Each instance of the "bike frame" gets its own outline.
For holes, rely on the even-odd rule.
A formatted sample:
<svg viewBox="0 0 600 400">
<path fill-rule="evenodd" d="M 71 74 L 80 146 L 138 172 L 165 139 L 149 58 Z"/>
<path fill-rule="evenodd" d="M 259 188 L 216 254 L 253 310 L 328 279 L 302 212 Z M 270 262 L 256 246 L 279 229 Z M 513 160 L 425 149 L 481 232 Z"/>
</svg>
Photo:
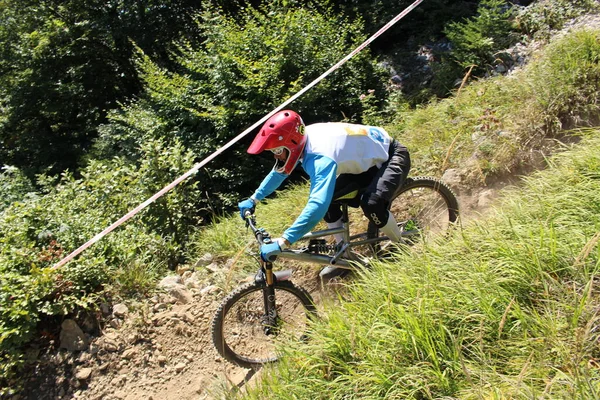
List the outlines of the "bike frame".
<svg viewBox="0 0 600 400">
<path fill-rule="evenodd" d="M 288 249 L 281 252 L 277 257 L 310 263 L 334 265 L 338 267 L 352 267 L 352 262 L 356 263 L 359 260 L 349 260 L 344 257 L 345 252 L 353 247 L 374 244 L 381 241 L 388 240 L 387 236 L 382 236 L 374 238 L 366 238 L 366 232 L 350 236 L 348 212 L 348 204 L 342 202 L 342 227 L 325 229 L 311 232 L 302 237 L 300 240 L 308 240 L 326 237 L 336 234 L 342 234 L 343 238 L 339 245 L 339 249 L 334 255 L 318 254 L 308 252 L 298 249 Z M 403 232 L 403 235 L 409 236 L 415 232 Z"/>
</svg>

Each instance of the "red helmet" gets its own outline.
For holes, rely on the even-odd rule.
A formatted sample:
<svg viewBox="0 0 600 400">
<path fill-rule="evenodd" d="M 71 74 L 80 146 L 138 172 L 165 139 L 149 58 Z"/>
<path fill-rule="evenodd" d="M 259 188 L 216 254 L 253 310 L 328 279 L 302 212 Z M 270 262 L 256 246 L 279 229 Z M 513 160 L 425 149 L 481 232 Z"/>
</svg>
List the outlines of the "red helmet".
<svg viewBox="0 0 600 400">
<path fill-rule="evenodd" d="M 304 149 L 306 143 L 305 126 L 299 114 L 290 110 L 284 110 L 275 114 L 267 120 L 251 144 L 247 151 L 251 154 L 257 154 L 265 150 L 272 150 L 281 148 L 285 148 L 288 152 L 288 156 L 285 162 L 278 162 L 275 167 L 278 172 L 282 172 L 289 175 L 293 170 L 297 163 Z"/>
</svg>

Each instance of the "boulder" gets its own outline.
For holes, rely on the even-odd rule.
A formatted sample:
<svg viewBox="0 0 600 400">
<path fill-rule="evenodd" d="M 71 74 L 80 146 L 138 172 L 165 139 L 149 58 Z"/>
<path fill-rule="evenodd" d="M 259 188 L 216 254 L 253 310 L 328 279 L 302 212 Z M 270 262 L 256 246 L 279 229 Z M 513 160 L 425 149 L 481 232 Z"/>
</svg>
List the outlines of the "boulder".
<svg viewBox="0 0 600 400">
<path fill-rule="evenodd" d="M 68 350 L 69 351 L 80 351 L 86 349 L 88 346 L 88 340 L 84 333 L 74 320 L 70 319 L 65 319 L 61 325 L 60 337 L 60 347 Z"/>
</svg>

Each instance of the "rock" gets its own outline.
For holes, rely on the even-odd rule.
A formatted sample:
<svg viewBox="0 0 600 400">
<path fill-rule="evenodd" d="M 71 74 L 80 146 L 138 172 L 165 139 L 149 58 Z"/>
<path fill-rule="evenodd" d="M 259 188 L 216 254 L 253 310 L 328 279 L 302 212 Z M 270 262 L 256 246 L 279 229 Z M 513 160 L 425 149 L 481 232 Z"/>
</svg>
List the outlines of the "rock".
<svg viewBox="0 0 600 400">
<path fill-rule="evenodd" d="M 166 301 L 171 303 L 178 302 L 184 304 L 190 303 L 193 299 L 192 295 L 186 288 L 183 284 L 182 278 L 178 275 L 171 275 L 173 276 L 168 276 L 162 279 L 158 286 L 163 289 L 167 291 L 171 296 L 172 301 Z"/>
<path fill-rule="evenodd" d="M 74 320 L 67 319 L 61 324 L 60 341 L 60 347 L 68 350 L 69 351 L 78 351 L 86 349 L 88 345 L 88 340 L 84 333 Z"/>
<path fill-rule="evenodd" d="M 211 285 L 202 289 L 200 292 L 201 295 L 204 295 L 213 293 L 219 290 L 219 288 L 215 285 Z"/>
<path fill-rule="evenodd" d="M 491 190 L 485 190 L 479 195 L 477 203 L 479 208 L 485 208 L 490 206 L 494 199 L 494 191 L 490 189 Z"/>
<path fill-rule="evenodd" d="M 91 316 L 92 315 L 87 315 L 81 324 L 81 328 L 85 333 L 89 333 L 92 334 L 97 331 L 98 325 L 96 319 Z"/>
<path fill-rule="evenodd" d="M 109 315 L 110 313 L 110 308 L 108 304 L 107 303 L 103 303 L 100 305 L 100 309 L 103 315 Z"/>
<path fill-rule="evenodd" d="M 189 303 L 193 301 L 193 297 L 191 293 L 183 286 L 180 285 L 180 287 L 174 287 L 169 290 L 169 292 L 173 298 L 174 298 L 180 303 L 185 304 Z"/>
<path fill-rule="evenodd" d="M 192 276 L 193 272 L 189 270 L 186 270 L 182 275 L 182 280 L 185 282 Z"/>
<path fill-rule="evenodd" d="M 187 312 L 183 314 L 182 319 L 186 322 L 190 323 L 190 324 L 194 322 L 195 320 L 194 316 L 189 312 Z"/>
<path fill-rule="evenodd" d="M 108 352 L 113 352 L 118 351 L 119 347 L 118 343 L 114 340 L 110 338 L 106 337 L 100 339 L 98 343 L 101 348 Z"/>
<path fill-rule="evenodd" d="M 94 355 L 98 353 L 99 349 L 98 345 L 94 344 L 96 343 L 91 343 L 89 347 L 89 351 L 91 355 Z"/>
<path fill-rule="evenodd" d="M 207 253 L 205 254 L 197 260 L 194 266 L 196 268 L 206 266 L 212 263 L 213 261 L 213 256 L 209 253 Z"/>
<path fill-rule="evenodd" d="M 201 285 L 200 278 L 197 272 L 193 272 L 186 280 L 185 278 L 185 286 L 188 288 L 193 288 L 195 289 L 200 288 Z"/>
<path fill-rule="evenodd" d="M 206 266 L 205 267 L 208 271 L 212 273 L 216 273 L 220 271 L 221 268 L 219 267 L 217 263 L 213 262 Z"/>
<path fill-rule="evenodd" d="M 177 267 L 176 272 L 181 276 L 182 276 L 191 269 L 190 268 L 190 267 L 186 265 L 181 265 Z"/>
<path fill-rule="evenodd" d="M 126 339 L 127 343 L 131 345 L 135 344 L 139 339 L 140 338 L 138 334 L 136 333 L 131 333 L 133 334 L 129 334 Z"/>
<path fill-rule="evenodd" d="M 78 358 L 77 362 L 81 364 L 84 364 L 91 360 L 91 354 L 88 352 L 82 352 Z"/>
<path fill-rule="evenodd" d="M 180 363 L 178 363 L 174 368 L 176 372 L 180 372 L 184 370 L 186 366 L 186 364 L 182 362 Z"/>
<path fill-rule="evenodd" d="M 128 360 L 134 358 L 137 354 L 138 352 L 136 348 L 131 348 L 126 350 L 125 350 L 122 355 L 122 358 Z"/>
<path fill-rule="evenodd" d="M 92 368 L 81 368 L 75 373 L 75 377 L 79 380 L 88 380 L 92 373 Z"/>
<path fill-rule="evenodd" d="M 112 312 L 116 317 L 120 317 L 121 318 L 126 316 L 129 312 L 128 308 L 125 304 L 121 303 L 120 303 L 113 306 L 113 310 Z"/>
<path fill-rule="evenodd" d="M 122 320 L 118 318 L 112 318 L 109 323 L 111 327 L 112 327 L 115 329 L 119 329 L 122 325 Z"/>
<path fill-rule="evenodd" d="M 171 275 L 162 279 L 158 285 L 158 287 L 167 290 L 167 291 L 173 287 L 182 286 L 183 282 L 181 276 L 177 275 Z"/>
</svg>

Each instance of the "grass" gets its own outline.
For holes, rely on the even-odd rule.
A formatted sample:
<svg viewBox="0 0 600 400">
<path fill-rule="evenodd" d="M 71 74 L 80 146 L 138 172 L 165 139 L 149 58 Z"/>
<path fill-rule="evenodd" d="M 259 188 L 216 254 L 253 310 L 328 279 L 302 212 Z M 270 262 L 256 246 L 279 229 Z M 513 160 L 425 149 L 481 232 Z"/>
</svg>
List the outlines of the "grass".
<svg viewBox="0 0 600 400">
<path fill-rule="evenodd" d="M 349 299 L 330 309 L 314 327 L 310 342 L 290 344 L 283 349 L 287 357 L 246 394 L 246 398 L 312 399 L 509 398 L 588 399 L 600 397 L 599 299 L 597 286 L 600 262 L 600 130 L 589 131 L 581 144 L 556 157 L 548 170 L 525 179 L 524 187 L 507 192 L 502 206 L 493 217 L 484 219 L 444 240 L 429 244 L 424 250 L 400 255 L 393 263 L 375 265 L 372 271 L 351 285 Z"/>
<path fill-rule="evenodd" d="M 531 154 L 544 149 L 549 143 L 548 139 L 559 136 L 566 128 L 596 124 L 600 105 L 598 87 L 600 79 L 600 30 L 579 30 L 553 41 L 527 67 L 508 76 L 501 76 L 472 83 L 455 96 L 420 108 L 399 113 L 394 121 L 387 128 L 409 148 L 415 163 L 415 171 L 421 174 L 440 176 L 449 168 L 460 168 L 465 176 L 465 183 L 472 185 L 484 183 L 490 177 L 512 171 L 528 162 Z"/>
<path fill-rule="evenodd" d="M 500 209 L 480 221 L 455 233 L 452 237 L 428 243 L 424 248 L 401 254 L 393 262 L 376 264 L 369 273 L 349 286 L 350 293 L 334 307 L 327 307 L 322 319 L 316 323 L 307 344 L 291 343 L 281 349 L 287 356 L 242 396 L 251 399 L 419 399 L 423 398 L 500 399 L 512 398 L 587 399 L 600 397 L 600 363 L 597 277 L 600 265 L 600 131 L 592 129 L 571 136 L 582 143 L 548 160 L 548 169 L 524 179 L 523 187 L 507 192 Z M 476 185 L 528 162 L 527 154 L 545 150 L 549 140 L 565 135 L 564 127 L 594 125 L 598 111 L 598 82 L 600 78 L 600 31 L 582 30 L 556 40 L 527 68 L 510 76 L 472 83 L 457 96 L 400 115 L 387 129 L 411 149 L 415 174 L 441 175 L 446 168 L 460 168 L 468 184 Z M 258 207 L 259 221 L 277 236 L 305 204 L 307 187 L 299 184 Z M 216 253 L 233 254 L 248 239 L 235 216 L 201 232 L 197 252 L 210 247 Z"/>
</svg>

